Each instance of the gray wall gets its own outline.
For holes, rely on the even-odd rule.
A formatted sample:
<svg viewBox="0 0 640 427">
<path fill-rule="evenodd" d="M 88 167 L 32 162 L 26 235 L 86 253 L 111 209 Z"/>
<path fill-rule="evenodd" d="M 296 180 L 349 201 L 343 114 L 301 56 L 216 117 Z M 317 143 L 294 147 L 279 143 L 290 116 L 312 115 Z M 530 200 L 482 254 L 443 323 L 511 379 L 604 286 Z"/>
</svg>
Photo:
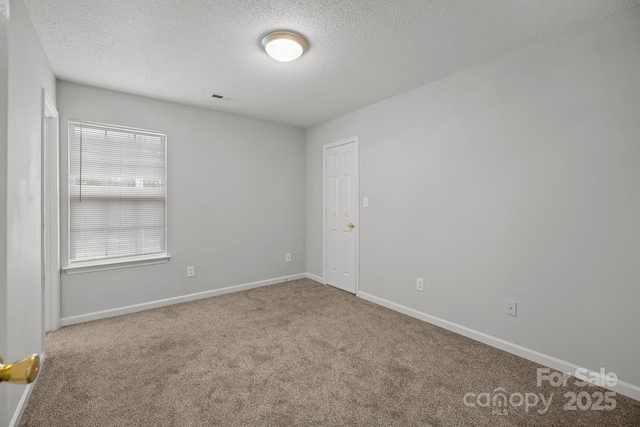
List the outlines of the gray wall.
<svg viewBox="0 0 640 427">
<path fill-rule="evenodd" d="M 631 384 L 640 385 L 640 342 L 637 338 L 640 294 L 640 97 L 640 6 L 618 15 L 604 19 L 318 126 L 307 131 L 307 272 L 322 276 L 322 145 L 357 135 L 360 143 L 360 195 L 369 197 L 370 207 L 360 210 L 360 288 L 363 292 L 596 371 L 603 367 Z M 506 299 L 518 300 L 518 318 L 504 315 Z M 425 277 L 425 293 L 415 291 L 416 277 Z"/>
<path fill-rule="evenodd" d="M 7 316 L 7 288 L 6 265 L 7 243 L 6 236 L 7 228 L 7 203 L 7 186 L 8 134 L 7 130 L 8 116 L 8 67 L 9 57 L 8 34 L 8 17 L 9 0 L 0 0 L 0 354 L 6 354 L 7 349 L 6 334 Z M 7 425 L 9 412 L 6 388 L 0 386 L 0 426 Z"/>
<path fill-rule="evenodd" d="M 6 213 L 6 217 L 0 217 L 0 224 L 4 229 L 2 233 L 6 239 L 6 247 L 0 253 L 6 260 L 6 280 L 1 286 L 6 287 L 1 316 L 6 316 L 6 333 L 4 337 L 2 352 L 8 362 L 30 354 L 43 352 L 43 332 L 41 277 L 41 186 L 42 86 L 46 89 L 51 98 L 55 99 L 55 79 L 38 37 L 32 25 L 29 14 L 22 0 L 11 0 L 8 30 L 8 97 L 7 112 L 0 111 L 2 115 L 7 117 L 6 164 L 6 181 L 3 175 L 0 206 Z M 0 417 L 0 425 L 7 425 L 14 414 L 26 386 L 3 386 L 7 408 Z M 0 102 L 4 102 L 3 97 L 0 90 Z"/>
<path fill-rule="evenodd" d="M 75 316 L 305 272 L 306 255 L 305 250 L 305 134 L 303 130 L 267 122 L 60 81 L 58 85 L 58 108 L 60 115 L 62 218 L 61 232 L 63 265 L 67 256 L 67 162 L 68 118 L 164 131 L 168 137 L 168 251 L 173 258 L 164 264 L 72 275 L 61 274 L 61 318 Z M 196 266 L 196 277 L 187 279 L 185 270 L 188 265 Z M 293 262 L 285 263 L 286 252 L 293 253 Z"/>
</svg>

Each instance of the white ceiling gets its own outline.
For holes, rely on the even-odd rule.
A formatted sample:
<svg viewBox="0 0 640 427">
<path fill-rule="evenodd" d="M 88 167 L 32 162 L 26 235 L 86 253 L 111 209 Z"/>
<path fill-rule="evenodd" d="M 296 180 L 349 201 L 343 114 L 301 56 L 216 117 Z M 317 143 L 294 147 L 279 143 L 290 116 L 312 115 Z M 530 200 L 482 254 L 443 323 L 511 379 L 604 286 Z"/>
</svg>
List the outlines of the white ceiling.
<svg viewBox="0 0 640 427">
<path fill-rule="evenodd" d="M 305 128 L 423 85 L 543 39 L 640 4 L 640 0 L 217 0 L 25 0 L 54 71 L 59 79 L 252 117 Z M 275 29 L 290 29 L 303 33 L 310 42 L 310 50 L 298 60 L 290 63 L 280 63 L 270 58 L 260 49 L 259 40 L 264 33 Z M 212 92 L 223 95 L 229 100 L 211 99 Z"/>
</svg>

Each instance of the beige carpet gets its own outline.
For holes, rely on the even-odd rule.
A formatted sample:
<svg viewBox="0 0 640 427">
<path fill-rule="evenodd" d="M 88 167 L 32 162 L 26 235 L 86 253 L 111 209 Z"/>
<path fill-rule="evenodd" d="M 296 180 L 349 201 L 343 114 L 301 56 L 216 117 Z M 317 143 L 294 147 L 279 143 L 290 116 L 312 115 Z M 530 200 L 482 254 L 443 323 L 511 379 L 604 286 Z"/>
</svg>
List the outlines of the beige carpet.
<svg viewBox="0 0 640 427">
<path fill-rule="evenodd" d="M 306 279 L 64 328 L 47 336 L 47 360 L 19 426 L 340 426 L 640 426 L 640 403 L 617 394 L 615 410 L 564 410 L 566 392 L 606 392 L 598 388 L 536 386 L 536 364 L 368 302 L 328 286 Z M 484 392 L 491 394 L 501 386 L 517 405 L 526 393 L 554 397 L 549 411 L 539 415 L 544 406 L 477 406 L 477 396 Z M 476 406 L 466 406 L 463 399 L 468 392 L 477 395 L 466 400 Z M 486 394 L 479 401 L 485 405 Z"/>
</svg>

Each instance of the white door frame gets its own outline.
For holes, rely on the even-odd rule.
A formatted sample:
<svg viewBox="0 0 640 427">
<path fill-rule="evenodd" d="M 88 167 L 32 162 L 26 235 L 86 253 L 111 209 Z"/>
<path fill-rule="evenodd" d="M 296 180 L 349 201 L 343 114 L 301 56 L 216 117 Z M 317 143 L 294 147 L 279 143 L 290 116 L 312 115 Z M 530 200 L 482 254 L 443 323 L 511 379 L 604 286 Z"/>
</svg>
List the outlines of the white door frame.
<svg viewBox="0 0 640 427">
<path fill-rule="evenodd" d="M 44 332 L 56 330 L 60 327 L 60 201 L 59 158 L 59 115 L 55 105 L 43 87 L 42 90 L 42 231 L 42 264 L 43 308 Z M 43 351 L 44 349 L 44 333 L 43 335 Z"/>
<path fill-rule="evenodd" d="M 359 207 L 360 203 L 359 192 L 359 186 L 360 182 L 359 175 L 359 148 L 358 137 L 355 136 L 335 142 L 323 145 L 323 231 L 323 284 L 327 285 L 327 240 L 326 236 L 327 226 L 327 187 L 326 183 L 327 165 L 327 151 L 332 148 L 351 143 L 354 143 L 356 171 L 358 178 L 358 188 L 356 188 L 356 199 L 357 201 L 355 209 L 356 226 L 354 230 L 357 234 L 355 240 L 356 261 L 355 274 L 355 295 L 359 296 L 359 230 L 360 226 L 359 215 Z"/>
</svg>

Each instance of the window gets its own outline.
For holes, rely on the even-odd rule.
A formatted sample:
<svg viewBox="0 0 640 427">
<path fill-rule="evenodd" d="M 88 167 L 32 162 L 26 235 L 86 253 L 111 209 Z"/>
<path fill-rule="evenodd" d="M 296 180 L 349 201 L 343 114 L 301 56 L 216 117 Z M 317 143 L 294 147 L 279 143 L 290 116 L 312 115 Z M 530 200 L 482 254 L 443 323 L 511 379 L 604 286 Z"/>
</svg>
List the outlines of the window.
<svg viewBox="0 0 640 427">
<path fill-rule="evenodd" d="M 167 239 L 166 220 L 166 135 L 155 132 L 93 123 L 69 121 L 69 265 L 80 263 L 114 260 L 126 261 L 136 257 L 166 254 Z"/>
</svg>

